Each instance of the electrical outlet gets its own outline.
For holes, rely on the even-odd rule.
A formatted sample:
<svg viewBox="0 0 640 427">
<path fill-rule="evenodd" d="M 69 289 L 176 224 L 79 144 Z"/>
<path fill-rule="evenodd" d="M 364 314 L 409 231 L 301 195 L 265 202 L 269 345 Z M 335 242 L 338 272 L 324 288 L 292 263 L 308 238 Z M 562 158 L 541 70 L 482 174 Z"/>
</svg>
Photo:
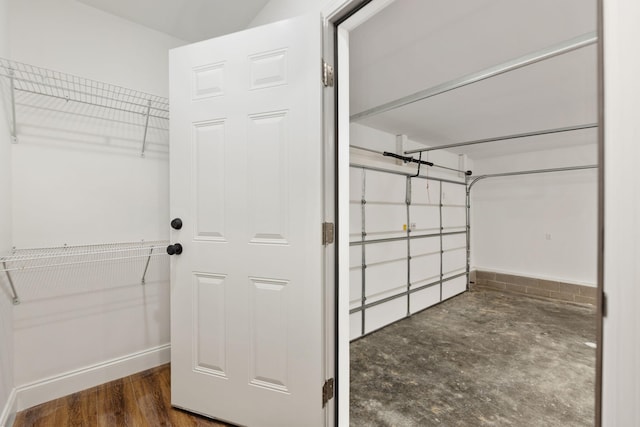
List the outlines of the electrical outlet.
<svg viewBox="0 0 640 427">
<path fill-rule="evenodd" d="M 416 224 L 417 223 L 414 222 L 410 223 L 410 228 L 411 230 L 415 230 L 416 228 Z"/>
<path fill-rule="evenodd" d="M 552 237 L 550 233 L 546 233 L 545 235 L 545 239 L 548 240 L 552 240 Z"/>
</svg>

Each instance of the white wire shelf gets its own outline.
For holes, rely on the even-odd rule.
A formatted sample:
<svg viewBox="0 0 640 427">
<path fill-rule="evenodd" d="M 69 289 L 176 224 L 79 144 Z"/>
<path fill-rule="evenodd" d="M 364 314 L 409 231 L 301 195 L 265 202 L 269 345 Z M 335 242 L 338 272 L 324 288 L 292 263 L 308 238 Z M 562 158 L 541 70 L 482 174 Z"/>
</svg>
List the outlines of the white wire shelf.
<svg viewBox="0 0 640 427">
<path fill-rule="evenodd" d="M 80 264 L 111 261 L 152 256 L 166 255 L 165 251 L 168 241 L 151 241 L 149 242 L 119 243 L 76 246 L 66 246 L 49 248 L 19 249 L 14 250 L 10 255 L 0 256 L 1 269 L 2 272 Z"/>
<path fill-rule="evenodd" d="M 167 98 L 119 86 L 6 59 L 0 57 L 0 76 L 8 81 L 9 87 L 11 122 L 11 135 L 17 143 L 16 116 L 16 105 L 25 104 L 33 106 L 38 104 L 37 98 L 44 97 L 60 101 L 54 104 L 54 108 L 63 109 L 69 102 L 87 107 L 93 117 L 102 116 L 111 120 L 144 127 L 141 137 L 142 141 L 141 154 L 144 154 L 147 135 L 149 128 L 167 130 L 169 117 L 169 102 Z M 105 113 L 107 111 L 118 113 L 117 118 Z M 42 107 L 51 108 L 51 103 L 42 103 Z M 95 107 L 102 109 L 102 113 L 96 113 Z"/>
<path fill-rule="evenodd" d="M 47 248 L 23 249 L 14 249 L 12 253 L 0 257 L 0 272 L 5 272 L 11 289 L 14 304 L 18 304 L 20 300 L 15 288 L 12 277 L 12 273 L 41 269 L 51 269 L 59 267 L 95 263 L 102 263 L 129 260 L 139 258 L 147 258 L 142 276 L 141 283 L 145 284 L 145 278 L 151 258 L 163 256 L 167 256 L 166 247 L 169 242 L 164 240 L 153 241 L 133 242 L 75 246 L 67 246 Z"/>
</svg>

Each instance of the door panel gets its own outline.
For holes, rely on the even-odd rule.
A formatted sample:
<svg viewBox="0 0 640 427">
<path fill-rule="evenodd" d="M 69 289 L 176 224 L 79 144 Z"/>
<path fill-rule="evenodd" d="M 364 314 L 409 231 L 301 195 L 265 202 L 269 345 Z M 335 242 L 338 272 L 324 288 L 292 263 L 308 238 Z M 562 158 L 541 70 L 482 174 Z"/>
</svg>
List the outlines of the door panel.
<svg viewBox="0 0 640 427">
<path fill-rule="evenodd" d="M 320 51 L 321 47 L 321 27 L 319 17 L 289 20 L 175 49 L 171 53 L 171 214 L 183 220 L 184 228 L 172 231 L 172 242 L 180 242 L 184 248 L 182 255 L 172 257 L 172 405 L 243 426 L 316 426 L 324 424 L 321 394 L 324 378 L 324 330 L 323 247 L 321 241 L 323 202 Z"/>
</svg>

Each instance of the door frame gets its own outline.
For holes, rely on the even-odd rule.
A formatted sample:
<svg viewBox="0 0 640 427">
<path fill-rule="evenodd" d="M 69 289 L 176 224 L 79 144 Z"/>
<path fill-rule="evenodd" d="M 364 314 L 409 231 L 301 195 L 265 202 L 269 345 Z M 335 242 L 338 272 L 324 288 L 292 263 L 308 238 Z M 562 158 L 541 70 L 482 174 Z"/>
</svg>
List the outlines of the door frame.
<svg viewBox="0 0 640 427">
<path fill-rule="evenodd" d="M 336 224 L 336 245 L 328 245 L 325 255 L 327 319 L 326 324 L 328 337 L 333 336 L 334 340 L 327 338 L 326 372 L 335 372 L 336 393 L 329 410 L 335 414 L 333 420 L 329 419 L 329 425 L 349 426 L 349 328 L 339 326 L 349 324 L 349 287 L 340 285 L 349 283 L 348 253 L 349 249 L 349 184 L 340 178 L 349 174 L 349 92 L 348 37 L 349 29 L 339 28 L 347 19 L 360 12 L 364 21 L 395 0 L 333 0 L 322 10 L 323 28 L 323 59 L 334 67 L 334 85 L 323 92 L 323 102 L 325 153 L 325 219 Z M 604 0 L 596 0 L 597 12 L 597 40 L 598 98 L 597 103 L 599 130 L 597 146 L 598 151 L 597 254 L 597 294 L 596 321 L 595 406 L 594 419 L 595 427 L 602 426 L 603 343 L 604 291 L 604 215 L 605 198 L 604 163 L 605 144 L 604 29 Z M 346 73 L 346 78 L 340 79 L 341 73 Z M 334 288 L 330 289 L 333 276 Z"/>
<path fill-rule="evenodd" d="M 330 400 L 328 406 L 329 411 L 328 426 L 349 426 L 349 390 L 349 328 L 339 326 L 349 324 L 349 288 L 340 284 L 349 284 L 349 183 L 340 177 L 349 176 L 349 119 L 348 108 L 349 104 L 348 53 L 344 48 L 348 43 L 348 30 L 337 28 L 358 12 L 362 23 L 395 0 L 334 0 L 321 11 L 323 30 L 322 60 L 333 67 L 333 86 L 325 89 L 323 94 L 324 162 L 325 177 L 324 182 L 325 221 L 335 223 L 335 244 L 325 246 L 326 320 L 326 373 L 334 372 L 335 386 L 334 399 Z M 347 56 L 339 59 L 339 52 L 347 52 Z M 347 76 L 342 82 L 339 78 L 340 72 Z"/>
</svg>

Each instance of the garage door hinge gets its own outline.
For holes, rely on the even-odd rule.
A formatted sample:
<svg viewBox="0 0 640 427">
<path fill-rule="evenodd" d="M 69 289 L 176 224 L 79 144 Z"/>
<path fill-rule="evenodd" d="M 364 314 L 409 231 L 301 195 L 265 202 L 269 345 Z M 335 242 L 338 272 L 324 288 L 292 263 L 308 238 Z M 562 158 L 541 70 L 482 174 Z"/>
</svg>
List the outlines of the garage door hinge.
<svg viewBox="0 0 640 427">
<path fill-rule="evenodd" d="M 332 66 L 323 60 L 322 63 L 322 82 L 325 87 L 333 87 L 334 85 L 334 70 Z"/>
<path fill-rule="evenodd" d="M 326 245 L 331 244 L 334 242 L 334 224 L 329 222 L 324 222 L 322 225 L 322 244 L 326 246 Z"/>
<path fill-rule="evenodd" d="M 323 408 L 325 407 L 328 401 L 334 397 L 334 380 L 335 379 L 331 378 L 327 380 L 326 380 L 323 386 L 322 391 Z"/>
</svg>

